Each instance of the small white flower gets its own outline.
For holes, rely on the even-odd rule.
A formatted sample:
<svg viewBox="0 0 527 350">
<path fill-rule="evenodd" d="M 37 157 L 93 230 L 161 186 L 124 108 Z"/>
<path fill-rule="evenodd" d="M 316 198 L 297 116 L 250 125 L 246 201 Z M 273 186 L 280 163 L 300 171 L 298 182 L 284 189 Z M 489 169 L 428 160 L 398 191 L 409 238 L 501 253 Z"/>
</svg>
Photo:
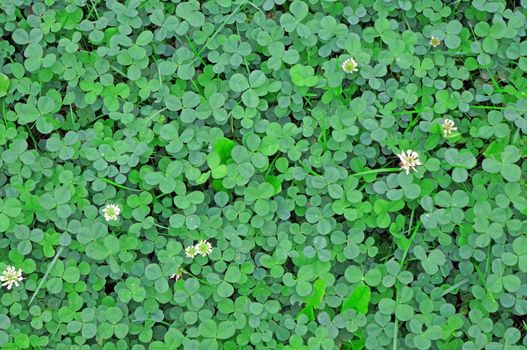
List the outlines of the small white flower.
<svg viewBox="0 0 527 350">
<path fill-rule="evenodd" d="M 410 150 L 406 150 L 408 151 L 402 152 L 403 153 L 397 155 L 401 161 L 400 165 L 401 169 L 405 170 L 407 175 L 410 171 L 411 170 L 417 171 L 416 166 L 422 165 L 422 164 L 418 158 L 419 157 L 417 152 Z"/>
<path fill-rule="evenodd" d="M 196 244 L 195 248 L 198 254 L 202 256 L 206 256 L 210 254 L 211 253 L 213 248 L 211 244 L 207 241 L 206 240 L 202 240 L 197 244 Z"/>
<path fill-rule="evenodd" d="M 436 37 L 432 36 L 430 40 L 430 42 L 429 42 L 432 47 L 435 47 L 439 46 L 442 42 L 441 40 Z"/>
<path fill-rule="evenodd" d="M 19 286 L 19 282 L 23 280 L 22 274 L 22 270 L 20 269 L 17 271 L 15 267 L 11 266 L 7 266 L 7 267 L 0 276 L 0 281 L 2 282 L 2 286 L 6 286 L 9 291 L 12 288 L 13 284 L 17 287 Z"/>
<path fill-rule="evenodd" d="M 444 138 L 450 134 L 454 131 L 457 131 L 457 128 L 454 121 L 450 119 L 444 119 L 444 120 L 441 126 L 442 126 Z"/>
<path fill-rule="evenodd" d="M 181 266 L 177 271 L 177 272 L 171 275 L 170 278 L 175 278 L 176 282 L 177 281 L 182 278 L 182 277 L 184 273 L 184 270 Z"/>
<path fill-rule="evenodd" d="M 108 221 L 117 220 L 120 214 L 121 210 L 119 206 L 115 204 L 108 204 L 103 208 L 102 212 L 105 220 Z"/>
<path fill-rule="evenodd" d="M 357 71 L 358 69 L 358 65 L 356 61 L 352 58 L 349 58 L 342 63 L 341 67 L 343 71 L 347 73 L 351 73 Z"/>
<path fill-rule="evenodd" d="M 194 258 L 198 253 L 196 246 L 189 246 L 185 249 L 185 253 L 188 258 Z"/>
</svg>

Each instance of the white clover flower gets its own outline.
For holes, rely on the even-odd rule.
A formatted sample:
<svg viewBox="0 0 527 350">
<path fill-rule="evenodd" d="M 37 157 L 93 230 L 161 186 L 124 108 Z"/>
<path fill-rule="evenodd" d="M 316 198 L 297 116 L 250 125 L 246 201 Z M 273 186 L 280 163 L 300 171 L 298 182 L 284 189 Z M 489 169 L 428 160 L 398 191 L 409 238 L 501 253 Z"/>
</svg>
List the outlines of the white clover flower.
<svg viewBox="0 0 527 350">
<path fill-rule="evenodd" d="M 417 171 L 416 166 L 422 165 L 422 164 L 418 158 L 419 156 L 417 152 L 410 150 L 406 150 L 408 151 L 403 151 L 402 153 L 397 155 L 401 161 L 400 165 L 401 169 L 405 170 L 407 175 L 410 171 L 411 170 Z"/>
<path fill-rule="evenodd" d="M 2 282 L 2 286 L 6 286 L 9 291 L 12 288 L 13 284 L 17 287 L 19 286 L 19 282 L 23 280 L 22 274 L 22 270 L 20 269 L 17 271 L 15 267 L 11 266 L 7 266 L 7 267 L 0 276 L 0 281 Z"/>
<path fill-rule="evenodd" d="M 457 131 L 457 128 L 454 121 L 450 119 L 444 119 L 443 123 L 441 125 L 443 132 L 444 137 L 448 136 L 450 134 L 454 131 Z"/>
<path fill-rule="evenodd" d="M 358 69 L 358 65 L 356 61 L 352 58 L 349 58 L 342 63 L 341 67 L 343 71 L 347 73 L 351 73 L 357 71 Z"/>
<path fill-rule="evenodd" d="M 119 206 L 115 204 L 108 204 L 103 208 L 102 212 L 105 220 L 108 221 L 117 220 L 120 214 L 121 210 Z"/>
<path fill-rule="evenodd" d="M 189 246 L 185 249 L 185 253 L 188 258 L 194 258 L 197 254 L 198 256 L 198 250 L 197 252 L 196 246 Z"/>
<path fill-rule="evenodd" d="M 439 46 L 442 42 L 441 40 L 436 37 L 432 36 L 430 40 L 430 42 L 429 42 L 432 47 L 435 47 Z"/>
<path fill-rule="evenodd" d="M 195 248 L 198 254 L 202 256 L 206 256 L 210 254 L 211 253 L 213 248 L 211 244 L 207 241 L 205 240 L 201 240 L 200 242 L 196 244 Z"/>
<path fill-rule="evenodd" d="M 171 275 L 170 278 L 175 278 L 176 282 L 177 281 L 182 278 L 184 271 L 184 270 L 181 266 L 177 271 L 177 272 Z"/>
</svg>

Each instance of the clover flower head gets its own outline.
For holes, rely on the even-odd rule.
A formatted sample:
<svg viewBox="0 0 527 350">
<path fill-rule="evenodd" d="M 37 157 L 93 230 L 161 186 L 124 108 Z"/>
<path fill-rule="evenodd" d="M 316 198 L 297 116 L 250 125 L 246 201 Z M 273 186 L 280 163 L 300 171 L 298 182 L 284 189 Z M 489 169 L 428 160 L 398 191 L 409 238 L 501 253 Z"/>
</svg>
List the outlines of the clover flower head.
<svg viewBox="0 0 527 350">
<path fill-rule="evenodd" d="M 181 267 L 179 267 L 176 273 L 172 274 L 170 277 L 170 278 L 174 278 L 177 281 L 182 278 L 182 277 L 184 273 L 184 269 Z"/>
<path fill-rule="evenodd" d="M 358 65 L 354 58 L 349 58 L 344 61 L 341 66 L 342 70 L 347 73 L 351 73 L 357 71 L 358 69 Z"/>
<path fill-rule="evenodd" d="M 120 214 L 121 210 L 119 206 L 115 204 L 108 204 L 103 208 L 102 212 L 105 220 L 108 221 L 117 220 Z"/>
<path fill-rule="evenodd" d="M 397 155 L 400 160 L 400 165 L 401 169 L 405 170 L 406 174 L 409 174 L 410 170 L 418 171 L 416 169 L 417 166 L 422 165 L 418 157 L 419 157 L 418 153 L 412 150 L 408 150 L 406 151 L 401 152 L 403 153 Z"/>
<path fill-rule="evenodd" d="M 202 240 L 198 243 L 197 243 L 195 247 L 198 254 L 202 256 L 206 256 L 210 254 L 211 253 L 213 248 L 210 242 L 209 242 L 205 240 Z"/>
<path fill-rule="evenodd" d="M 442 42 L 441 40 L 436 37 L 432 36 L 430 40 L 430 42 L 429 42 L 432 47 L 435 47 L 439 46 Z"/>
<path fill-rule="evenodd" d="M 444 137 L 445 137 L 451 134 L 452 132 L 457 131 L 457 128 L 454 121 L 450 119 L 444 119 L 443 123 L 441 125 L 443 132 Z"/>
<path fill-rule="evenodd" d="M 20 268 L 17 272 L 17 269 L 15 267 L 11 266 L 7 266 L 7 267 L 0 276 L 0 281 L 2 282 L 2 286 L 6 286 L 9 291 L 11 289 L 14 284 L 17 288 L 19 286 L 19 282 L 23 280 L 22 271 Z"/>
<path fill-rule="evenodd" d="M 187 246 L 189 247 L 185 248 L 185 255 L 189 258 L 194 258 L 197 254 L 198 256 L 198 250 L 197 252 L 196 246 L 192 245 L 193 246 Z"/>
</svg>

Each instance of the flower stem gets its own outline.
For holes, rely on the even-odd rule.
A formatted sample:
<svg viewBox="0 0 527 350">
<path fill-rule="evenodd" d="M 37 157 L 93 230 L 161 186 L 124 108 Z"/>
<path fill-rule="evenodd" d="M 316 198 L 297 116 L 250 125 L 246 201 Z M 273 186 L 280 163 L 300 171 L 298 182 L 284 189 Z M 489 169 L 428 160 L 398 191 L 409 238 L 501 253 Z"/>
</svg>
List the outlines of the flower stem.
<svg viewBox="0 0 527 350">
<path fill-rule="evenodd" d="M 400 168 L 383 168 L 381 169 L 373 169 L 366 171 L 350 174 L 353 176 L 359 176 L 377 173 L 388 172 L 395 172 L 400 171 Z"/>
<path fill-rule="evenodd" d="M 323 176 L 317 173 L 313 170 L 312 169 L 307 167 L 301 160 L 300 163 L 305 171 L 310 174 L 314 176 Z"/>
<path fill-rule="evenodd" d="M 418 110 L 411 110 L 409 111 L 402 111 L 393 113 L 393 115 L 412 114 L 420 113 L 420 111 Z"/>
<path fill-rule="evenodd" d="M 211 286 L 212 285 L 208 282 L 198 277 L 192 273 L 184 269 L 183 268 L 183 272 L 191 276 L 204 284 L 209 285 L 207 286 Z"/>
<path fill-rule="evenodd" d="M 470 106 L 470 108 L 479 109 L 483 109 L 502 110 L 510 110 L 523 112 L 527 112 L 527 110 L 521 110 L 523 109 L 505 107 L 495 106 L 476 105 L 472 106 Z"/>
<path fill-rule="evenodd" d="M 109 179 L 105 178 L 99 178 L 100 180 L 117 187 L 123 189 L 129 190 L 132 191 L 140 192 L 143 190 L 138 189 L 130 188 L 123 185 L 117 183 Z"/>
</svg>

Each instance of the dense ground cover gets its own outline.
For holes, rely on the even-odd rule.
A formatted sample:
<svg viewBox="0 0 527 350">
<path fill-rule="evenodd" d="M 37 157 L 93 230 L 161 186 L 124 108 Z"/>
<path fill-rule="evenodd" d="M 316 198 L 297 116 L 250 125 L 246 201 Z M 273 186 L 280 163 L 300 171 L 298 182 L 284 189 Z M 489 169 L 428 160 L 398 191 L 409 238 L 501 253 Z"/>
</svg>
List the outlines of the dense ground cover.
<svg viewBox="0 0 527 350">
<path fill-rule="evenodd" d="M 212 0 L 208 1 L 108 0 L 0 0 L 0 349 L 209 350 L 219 349 L 356 350 L 365 349 L 506 350 L 527 348 L 527 193 L 525 189 L 527 113 L 527 79 L 526 0 L 349 0 Z"/>
</svg>

